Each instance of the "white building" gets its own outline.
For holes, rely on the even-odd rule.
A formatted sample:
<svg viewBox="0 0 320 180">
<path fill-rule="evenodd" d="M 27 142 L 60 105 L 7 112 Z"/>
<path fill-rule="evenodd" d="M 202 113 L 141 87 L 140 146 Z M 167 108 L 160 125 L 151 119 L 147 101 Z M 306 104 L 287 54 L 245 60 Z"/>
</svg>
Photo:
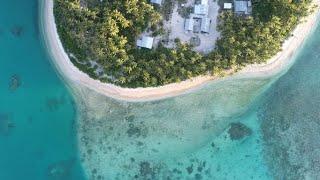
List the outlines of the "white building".
<svg viewBox="0 0 320 180">
<path fill-rule="evenodd" d="M 198 4 L 194 6 L 194 13 L 198 15 L 205 15 L 207 16 L 209 12 L 209 6 L 204 4 Z"/>
<path fill-rule="evenodd" d="M 200 4 L 204 5 L 208 5 L 208 0 L 201 0 L 201 3 Z"/>
<path fill-rule="evenodd" d="M 193 18 L 188 18 L 190 19 L 185 19 L 185 22 L 184 27 L 186 31 L 193 31 L 194 23 Z"/>
<path fill-rule="evenodd" d="M 160 4 L 162 4 L 162 0 L 151 0 L 150 2 L 154 4 L 162 5 Z"/>
<path fill-rule="evenodd" d="M 233 9 L 232 8 L 232 3 L 224 3 L 224 9 L 229 10 Z"/>
<path fill-rule="evenodd" d="M 251 0 L 234 0 L 234 10 L 236 14 L 240 15 L 244 14 L 245 15 L 250 15 L 252 12 L 252 5 Z"/>
<path fill-rule="evenodd" d="M 210 32 L 210 28 L 211 22 L 210 18 L 205 17 L 201 19 L 201 32 L 208 33 Z"/>
<path fill-rule="evenodd" d="M 154 38 L 152 37 L 147 36 L 143 36 L 141 39 L 137 40 L 137 46 L 140 47 L 150 49 L 152 49 Z"/>
</svg>

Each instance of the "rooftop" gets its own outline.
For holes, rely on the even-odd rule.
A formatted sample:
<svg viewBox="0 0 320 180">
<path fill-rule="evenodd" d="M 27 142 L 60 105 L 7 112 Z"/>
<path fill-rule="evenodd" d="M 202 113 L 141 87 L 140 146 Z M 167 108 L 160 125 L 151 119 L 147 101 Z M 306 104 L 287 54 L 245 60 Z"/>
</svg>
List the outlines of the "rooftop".
<svg viewBox="0 0 320 180">
<path fill-rule="evenodd" d="M 203 19 L 202 17 L 201 24 L 201 32 L 208 33 L 210 32 L 210 26 L 211 22 L 210 18 L 204 17 Z"/>
<path fill-rule="evenodd" d="M 162 0 L 152 0 L 149 2 L 160 5 L 162 4 Z"/>
<path fill-rule="evenodd" d="M 198 4 L 194 6 L 194 12 L 195 14 L 204 15 L 208 15 L 209 11 L 209 9 L 208 5 L 200 4 Z"/>
<path fill-rule="evenodd" d="M 234 10 L 236 14 L 241 14 L 250 15 L 252 13 L 252 9 L 251 0 L 234 0 Z"/>
<path fill-rule="evenodd" d="M 191 18 L 189 19 L 185 19 L 185 25 L 184 26 L 186 31 L 193 31 L 194 23 L 193 24 L 193 19 Z"/>
<path fill-rule="evenodd" d="M 224 9 L 232 9 L 232 3 L 224 3 L 224 7 L 223 5 Z"/>
<path fill-rule="evenodd" d="M 201 3 L 200 4 L 204 5 L 208 5 L 208 0 L 201 0 Z"/>
<path fill-rule="evenodd" d="M 140 47 L 150 49 L 152 49 L 154 38 L 152 37 L 147 36 L 143 36 L 141 39 L 137 40 L 137 46 Z"/>
</svg>

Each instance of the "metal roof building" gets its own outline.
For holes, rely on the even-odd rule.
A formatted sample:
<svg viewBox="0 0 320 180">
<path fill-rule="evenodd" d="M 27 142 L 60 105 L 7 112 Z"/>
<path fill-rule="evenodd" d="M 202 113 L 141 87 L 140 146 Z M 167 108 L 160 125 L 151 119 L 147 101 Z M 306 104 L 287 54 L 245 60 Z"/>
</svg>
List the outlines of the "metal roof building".
<svg viewBox="0 0 320 180">
<path fill-rule="evenodd" d="M 137 40 L 137 46 L 140 47 L 150 49 L 152 49 L 154 38 L 152 37 L 147 36 L 143 36 L 141 39 Z"/>
<path fill-rule="evenodd" d="M 202 17 L 201 24 L 201 32 L 208 33 L 210 32 L 210 26 L 211 22 L 210 18 L 204 17 L 203 19 Z"/>
<path fill-rule="evenodd" d="M 184 27 L 186 31 L 193 31 L 194 23 L 193 24 L 193 19 L 191 18 L 189 19 L 185 19 L 185 23 Z"/>
<path fill-rule="evenodd" d="M 149 2 L 160 5 L 162 4 L 162 0 L 152 0 Z"/>
<path fill-rule="evenodd" d="M 201 0 L 201 3 L 200 4 L 204 5 L 208 5 L 208 0 Z"/>
<path fill-rule="evenodd" d="M 232 9 L 232 3 L 224 3 L 224 9 Z"/>
<path fill-rule="evenodd" d="M 234 0 L 234 9 L 235 13 L 240 15 L 241 14 L 250 15 L 252 12 L 252 8 L 251 1 L 249 0 L 250 1 L 246 0 Z"/>
<path fill-rule="evenodd" d="M 198 4 L 194 6 L 194 13 L 200 15 L 208 15 L 209 11 L 209 9 L 208 5 L 200 4 Z"/>
</svg>

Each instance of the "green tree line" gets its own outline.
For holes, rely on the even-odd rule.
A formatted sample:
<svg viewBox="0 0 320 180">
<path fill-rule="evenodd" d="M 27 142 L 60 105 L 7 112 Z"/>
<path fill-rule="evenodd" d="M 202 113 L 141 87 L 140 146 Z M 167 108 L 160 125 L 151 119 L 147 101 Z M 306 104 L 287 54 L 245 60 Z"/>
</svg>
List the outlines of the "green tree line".
<svg viewBox="0 0 320 180">
<path fill-rule="evenodd" d="M 216 48 L 210 53 L 206 55 L 193 51 L 190 45 L 182 43 L 177 40 L 175 49 L 166 48 L 160 43 L 158 47 L 151 50 L 137 48 L 135 44 L 137 37 L 150 26 L 159 24 L 162 20 L 160 13 L 146 0 L 106 0 L 102 1 L 96 0 L 55 0 L 54 10 L 58 31 L 63 44 L 72 61 L 77 67 L 91 76 L 104 82 L 112 83 L 124 87 L 143 87 L 158 86 L 181 81 L 200 75 L 216 74 L 232 68 L 238 69 L 248 64 L 264 62 L 281 50 L 281 46 L 284 40 L 289 37 L 292 31 L 302 18 L 309 13 L 310 0 L 253 0 L 253 15 L 248 17 L 238 16 L 229 11 L 224 11 L 220 13 L 218 26 L 221 36 L 216 43 Z M 102 66 L 106 75 L 98 76 L 94 73 L 95 67 L 91 67 L 90 61 L 95 61 Z"/>
</svg>

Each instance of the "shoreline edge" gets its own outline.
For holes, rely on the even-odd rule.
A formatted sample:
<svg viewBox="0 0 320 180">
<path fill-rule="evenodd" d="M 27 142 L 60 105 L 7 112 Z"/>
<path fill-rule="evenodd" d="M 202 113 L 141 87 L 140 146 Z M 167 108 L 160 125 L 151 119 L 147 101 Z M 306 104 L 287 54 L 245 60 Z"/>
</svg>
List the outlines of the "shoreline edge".
<svg viewBox="0 0 320 180">
<path fill-rule="evenodd" d="M 59 37 L 56 26 L 53 9 L 54 5 L 54 0 L 42 0 L 40 6 L 40 16 L 41 31 L 43 35 L 45 45 L 54 65 L 60 74 L 64 79 L 91 89 L 98 93 L 115 99 L 127 101 L 147 101 L 158 100 L 181 95 L 200 88 L 210 82 L 223 79 L 224 78 L 213 76 L 200 76 L 180 82 L 157 87 L 139 88 L 123 88 L 112 84 L 104 83 L 98 80 L 93 79 L 73 65 L 64 49 Z M 314 0 L 312 4 L 318 5 L 314 12 L 313 12 L 302 20 L 297 26 L 292 33 L 292 36 L 285 41 L 282 46 L 282 50 L 273 57 L 266 62 L 268 63 L 248 65 L 240 71 L 231 76 L 232 72 L 226 72 L 226 77 L 237 76 L 248 77 L 252 78 L 257 77 L 266 77 L 278 73 L 288 65 L 292 63 L 291 60 L 293 56 L 302 45 L 314 28 L 317 22 L 320 8 L 320 0 Z"/>
</svg>

